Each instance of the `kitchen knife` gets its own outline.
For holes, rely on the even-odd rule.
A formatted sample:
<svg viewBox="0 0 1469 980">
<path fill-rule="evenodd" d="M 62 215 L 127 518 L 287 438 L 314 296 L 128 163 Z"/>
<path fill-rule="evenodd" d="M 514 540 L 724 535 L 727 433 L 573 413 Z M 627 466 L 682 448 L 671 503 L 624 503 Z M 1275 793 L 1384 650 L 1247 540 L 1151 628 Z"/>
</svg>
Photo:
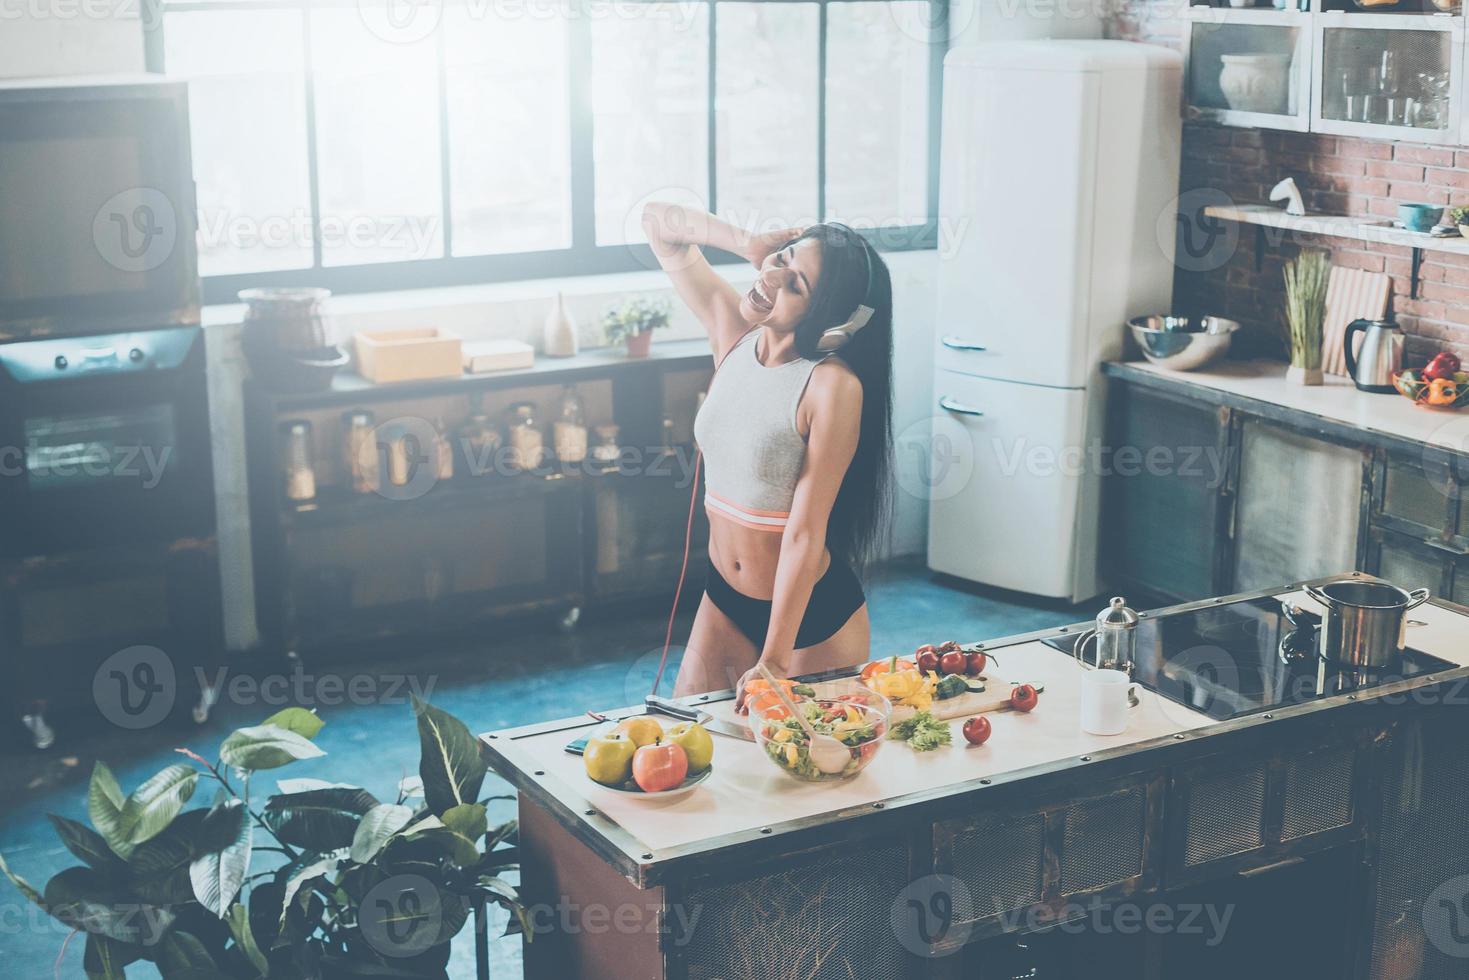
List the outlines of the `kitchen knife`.
<svg viewBox="0 0 1469 980">
<path fill-rule="evenodd" d="M 746 726 L 731 723 L 715 718 L 706 711 L 670 699 L 655 695 L 648 695 L 645 699 L 645 705 L 650 712 L 659 713 L 683 720 L 691 721 L 699 724 L 712 733 L 719 734 L 749 742 L 755 741 L 753 735 Z"/>
</svg>

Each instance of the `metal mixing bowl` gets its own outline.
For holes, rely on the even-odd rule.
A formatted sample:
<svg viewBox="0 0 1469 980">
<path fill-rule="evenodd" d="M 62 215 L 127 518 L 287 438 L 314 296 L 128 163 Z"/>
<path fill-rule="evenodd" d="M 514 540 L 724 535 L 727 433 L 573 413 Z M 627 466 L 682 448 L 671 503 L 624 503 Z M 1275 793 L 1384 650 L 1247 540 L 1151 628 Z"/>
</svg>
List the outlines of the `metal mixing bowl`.
<svg viewBox="0 0 1469 980">
<path fill-rule="evenodd" d="M 1187 317 L 1164 315 L 1135 317 L 1127 322 L 1135 341 L 1150 362 L 1172 370 L 1187 371 L 1199 369 L 1223 355 L 1229 348 L 1232 334 L 1239 328 L 1238 322 L 1217 316 Z"/>
</svg>

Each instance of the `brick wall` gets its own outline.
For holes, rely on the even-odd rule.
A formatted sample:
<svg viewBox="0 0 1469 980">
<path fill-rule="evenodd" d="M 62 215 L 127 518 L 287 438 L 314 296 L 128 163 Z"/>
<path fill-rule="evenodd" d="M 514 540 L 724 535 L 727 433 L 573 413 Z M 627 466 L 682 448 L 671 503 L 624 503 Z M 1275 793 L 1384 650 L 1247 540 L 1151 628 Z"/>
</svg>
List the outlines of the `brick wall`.
<svg viewBox="0 0 1469 980">
<path fill-rule="evenodd" d="M 1308 134 L 1184 124 L 1180 197 L 1185 206 L 1221 194 L 1242 204 L 1266 203 L 1273 184 L 1292 176 L 1301 189 L 1308 213 L 1395 216 L 1398 203 L 1469 204 L 1469 150 Z M 1217 313 L 1240 321 L 1244 328 L 1235 345 L 1242 357 L 1281 353 L 1284 292 L 1281 276 L 1284 263 L 1304 246 L 1328 249 L 1334 264 L 1385 272 L 1393 277 L 1392 310 L 1408 335 L 1410 364 L 1423 361 L 1444 347 L 1469 358 L 1469 257 L 1423 252 L 1418 299 L 1410 298 L 1410 250 L 1318 235 L 1271 234 L 1259 256 L 1254 228 L 1241 226 L 1236 240 L 1197 263 L 1182 257 L 1175 279 L 1175 306 L 1182 311 Z M 1121 0 L 1107 21 L 1107 35 L 1180 47 L 1183 27 L 1170 0 Z"/>
</svg>

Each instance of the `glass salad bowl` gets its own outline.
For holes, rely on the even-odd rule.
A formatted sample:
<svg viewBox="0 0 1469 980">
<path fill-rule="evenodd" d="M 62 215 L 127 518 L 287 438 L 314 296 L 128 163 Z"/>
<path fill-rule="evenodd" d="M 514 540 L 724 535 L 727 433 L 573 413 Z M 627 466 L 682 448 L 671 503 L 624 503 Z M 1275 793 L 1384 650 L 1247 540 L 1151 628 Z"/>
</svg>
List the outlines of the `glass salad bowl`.
<svg viewBox="0 0 1469 980">
<path fill-rule="evenodd" d="M 886 702 L 873 692 L 855 691 L 844 697 L 807 698 L 797 702 L 796 707 L 805 713 L 816 732 L 837 738 L 850 749 L 850 759 L 841 771 L 830 773 L 819 770 L 810 757 L 808 737 L 797 719 L 781 704 L 767 705 L 750 713 L 751 725 L 757 745 L 768 760 L 795 779 L 812 782 L 837 781 L 851 777 L 866 767 L 879 751 L 888 729 Z"/>
</svg>

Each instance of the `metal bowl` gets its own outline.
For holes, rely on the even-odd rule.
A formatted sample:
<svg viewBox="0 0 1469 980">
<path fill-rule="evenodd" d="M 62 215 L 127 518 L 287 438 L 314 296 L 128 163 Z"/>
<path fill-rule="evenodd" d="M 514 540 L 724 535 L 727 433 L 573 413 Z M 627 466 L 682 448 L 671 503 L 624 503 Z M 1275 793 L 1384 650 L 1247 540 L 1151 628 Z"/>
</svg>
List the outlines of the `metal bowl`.
<svg viewBox="0 0 1469 980">
<path fill-rule="evenodd" d="M 1132 335 L 1149 362 L 1172 370 L 1187 371 L 1199 369 L 1223 355 L 1229 348 L 1232 334 L 1240 328 L 1238 322 L 1217 316 L 1189 317 L 1154 315 L 1133 318 L 1127 322 Z"/>
</svg>

